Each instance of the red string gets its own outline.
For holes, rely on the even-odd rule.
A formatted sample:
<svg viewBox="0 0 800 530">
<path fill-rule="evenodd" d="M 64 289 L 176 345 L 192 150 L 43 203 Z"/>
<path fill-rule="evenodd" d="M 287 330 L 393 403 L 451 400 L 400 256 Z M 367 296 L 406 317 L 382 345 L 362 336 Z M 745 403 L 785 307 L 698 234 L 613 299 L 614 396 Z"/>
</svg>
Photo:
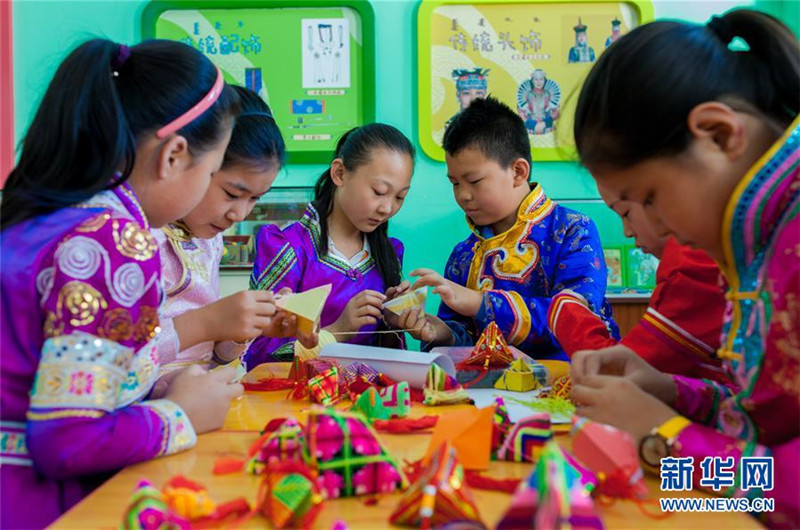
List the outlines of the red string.
<svg viewBox="0 0 800 530">
<path fill-rule="evenodd" d="M 378 504 L 379 500 L 377 496 L 375 495 L 370 495 L 364 499 L 364 504 L 367 506 L 374 506 Z"/>
<path fill-rule="evenodd" d="M 193 528 L 220 528 L 218 527 L 231 528 L 238 527 L 251 518 L 256 512 L 250 508 L 249 504 L 245 498 L 238 498 L 218 506 L 214 513 L 209 516 L 193 520 L 192 525 Z"/>
<path fill-rule="evenodd" d="M 243 385 L 246 391 L 275 391 L 289 389 L 294 387 L 296 383 L 286 378 L 279 378 L 271 377 L 269 378 L 263 378 L 254 383 L 250 382 L 242 382 Z"/>
<path fill-rule="evenodd" d="M 487 367 L 476 367 L 468 365 L 467 364 L 465 368 L 457 368 L 457 370 L 462 371 L 475 371 L 480 370 L 480 373 L 473 379 L 466 383 L 461 383 L 462 387 L 468 388 L 482 380 L 488 373 L 489 371 Z M 464 363 L 459 363 L 460 365 Z"/>
<path fill-rule="evenodd" d="M 465 470 L 466 483 L 472 488 L 476 489 L 492 491 L 501 491 L 512 495 L 517 489 L 522 479 L 511 478 L 497 479 L 483 475 L 475 470 Z"/>
<path fill-rule="evenodd" d="M 194 491 L 202 491 L 206 490 L 205 486 L 197 482 L 187 478 L 182 475 L 176 475 L 169 480 L 163 487 L 179 488 L 183 488 L 188 489 Z"/>
<path fill-rule="evenodd" d="M 244 466 L 245 462 L 243 459 L 230 457 L 220 457 L 215 462 L 213 467 L 212 474 L 216 475 L 231 474 L 229 473 L 241 472 Z"/>
<path fill-rule="evenodd" d="M 257 439 L 257 440 L 252 443 L 248 450 L 248 456 L 253 457 L 262 447 L 266 441 L 272 433 L 266 432 Z"/>
<path fill-rule="evenodd" d="M 373 420 L 372 425 L 376 430 L 392 434 L 406 434 L 433 428 L 436 424 L 438 420 L 438 416 L 424 416 L 414 419 L 405 419 Z"/>
<path fill-rule="evenodd" d="M 271 433 L 277 430 L 286 422 L 287 418 L 281 417 L 279 418 L 275 418 L 269 421 L 262 430 L 261 432 L 262 436 L 264 434 Z"/>
</svg>

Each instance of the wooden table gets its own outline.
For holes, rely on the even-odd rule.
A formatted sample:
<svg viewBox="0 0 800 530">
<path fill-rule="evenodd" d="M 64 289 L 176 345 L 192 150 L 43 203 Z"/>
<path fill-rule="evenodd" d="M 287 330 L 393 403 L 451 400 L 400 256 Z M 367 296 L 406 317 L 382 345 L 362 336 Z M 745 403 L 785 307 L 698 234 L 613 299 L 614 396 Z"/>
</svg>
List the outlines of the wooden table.
<svg viewBox="0 0 800 530">
<path fill-rule="evenodd" d="M 247 393 L 233 404 L 222 430 L 199 436 L 197 446 L 192 450 L 128 467 L 120 472 L 55 522 L 52 528 L 117 528 L 134 489 L 139 480 L 146 478 L 159 487 L 177 473 L 205 484 L 212 499 L 222 503 L 242 496 L 254 501 L 258 485 L 257 477 L 241 473 L 217 476 L 212 474 L 213 463 L 219 456 L 243 456 L 252 442 L 258 437 L 258 432 L 271 418 L 295 415 L 309 407 L 309 402 L 284 400 L 287 391 Z M 736 513 L 676 513 L 665 519 L 655 520 L 642 514 L 633 502 L 619 501 L 610 506 L 598 507 L 606 528 L 760 528 L 759 522 L 747 515 Z M 400 493 L 381 496 L 377 505 L 367 507 L 362 496 L 326 501 L 314 528 L 330 528 L 338 520 L 344 521 L 349 529 L 389 527 L 388 518 L 400 498 Z M 390 435 L 380 434 L 381 441 L 398 462 L 421 459 L 427 448 L 430 434 Z M 502 517 L 511 500 L 508 494 L 472 489 L 473 494 L 484 522 L 494 527 Z M 496 478 L 526 478 L 532 470 L 532 465 L 507 462 L 492 462 L 487 473 Z M 416 404 L 412 409 L 411 417 L 452 412 L 469 406 L 426 407 Z M 652 497 L 683 496 L 678 493 L 660 493 L 658 479 L 648 476 L 647 481 Z M 246 528 L 269 527 L 265 520 L 259 517 L 248 520 Z M 269 365 L 277 375 L 285 375 L 288 365 Z M 560 435 L 556 438 L 566 447 L 572 446 L 568 435 Z M 696 491 L 687 496 L 707 496 Z"/>
</svg>

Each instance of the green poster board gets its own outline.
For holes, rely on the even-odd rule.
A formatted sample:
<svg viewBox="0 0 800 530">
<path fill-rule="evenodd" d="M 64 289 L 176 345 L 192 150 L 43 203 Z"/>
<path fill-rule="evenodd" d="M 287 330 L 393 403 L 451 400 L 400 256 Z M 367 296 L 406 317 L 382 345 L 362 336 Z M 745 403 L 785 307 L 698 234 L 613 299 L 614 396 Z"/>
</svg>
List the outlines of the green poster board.
<svg viewBox="0 0 800 530">
<path fill-rule="evenodd" d="M 317 163 L 329 161 L 339 137 L 350 128 L 375 120 L 374 14 L 368 0 L 345 0 L 333 2 L 320 0 L 298 0 L 287 7 L 287 3 L 272 0 L 236 1 L 168 1 L 156 0 L 148 4 L 143 13 L 143 36 L 184 42 L 200 50 L 222 69 L 227 82 L 243 85 L 259 93 L 270 106 L 285 138 L 290 163 Z"/>
<path fill-rule="evenodd" d="M 531 142 L 534 160 L 561 160 L 574 158 L 571 133 L 575 102 L 582 82 L 594 62 L 616 38 L 655 16 L 650 0 L 422 0 L 418 13 L 419 137 L 425 154 L 436 160 L 445 160 L 441 144 L 446 125 L 456 113 L 474 98 L 492 94 L 518 112 L 525 122 Z"/>
</svg>

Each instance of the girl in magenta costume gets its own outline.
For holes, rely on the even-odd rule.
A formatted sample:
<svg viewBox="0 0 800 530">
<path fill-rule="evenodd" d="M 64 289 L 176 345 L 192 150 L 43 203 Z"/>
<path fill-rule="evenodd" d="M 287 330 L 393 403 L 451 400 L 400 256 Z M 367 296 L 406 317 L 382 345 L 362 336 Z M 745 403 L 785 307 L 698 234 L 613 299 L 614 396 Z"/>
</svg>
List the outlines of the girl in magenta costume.
<svg viewBox="0 0 800 530">
<path fill-rule="evenodd" d="M 167 295 L 161 318 L 161 332 L 157 339 L 161 367 L 153 395 L 160 395 L 181 368 L 194 364 L 205 366 L 227 364 L 242 355 L 254 338 L 263 334 L 273 336 L 288 336 L 296 334 L 296 317 L 280 312 L 273 318 L 265 315 L 274 314 L 273 293 L 265 291 L 244 291 L 219 299 L 219 267 L 223 252 L 223 231 L 247 217 L 260 197 L 271 187 L 285 160 L 285 144 L 269 107 L 257 94 L 243 87 L 234 86 L 241 108 L 221 169 L 214 174 L 208 191 L 197 207 L 180 221 L 153 232 L 159 246 L 162 261 L 163 283 Z"/>
<path fill-rule="evenodd" d="M 722 478 L 717 493 L 729 496 L 773 498 L 775 510 L 760 514 L 769 527 L 800 527 L 800 279 L 800 70 L 800 45 L 789 29 L 769 15 L 747 10 L 734 10 L 704 26 L 667 21 L 643 25 L 622 37 L 602 55 L 588 77 L 578 102 L 574 131 L 579 155 L 594 177 L 605 201 L 612 206 L 621 199 L 644 204 L 652 223 L 681 242 L 706 250 L 718 263 L 729 284 L 719 355 L 735 384 L 731 388 L 711 381 L 663 374 L 635 355 L 603 350 L 573 357 L 573 397 L 579 404 L 577 413 L 627 430 L 640 440 L 641 459 L 657 469 L 665 457 L 693 458 L 694 487 L 703 486 L 702 462 L 707 458 L 724 458 L 709 478 Z M 769 473 L 752 473 L 754 458 L 773 463 L 773 483 L 768 483 Z M 734 51 L 728 46 L 736 36 L 747 44 L 747 51 Z M 620 97 L 626 85 L 643 88 Z M 659 69 L 650 66 L 668 63 L 672 66 Z M 680 49 L 680 62 L 673 56 Z"/>
<path fill-rule="evenodd" d="M 63 61 L 47 90 L 23 142 L 19 160 L 5 186 L 1 218 L 2 292 L 0 299 L 0 352 L 2 400 L 0 428 L 0 525 L 4 528 L 40 528 L 49 524 L 114 471 L 130 464 L 193 447 L 197 434 L 221 426 L 232 398 L 242 394 L 241 384 L 229 384 L 233 369 L 207 374 L 197 367 L 176 378 L 161 400 L 146 400 L 157 374 L 159 361 L 154 339 L 159 331 L 159 307 L 162 297 L 158 248 L 149 230 L 188 214 L 204 195 L 213 172 L 219 169 L 230 135 L 236 99 L 213 64 L 190 46 L 169 41 L 150 41 L 130 48 L 97 38 L 78 47 Z"/>
<path fill-rule="evenodd" d="M 250 282 L 251 289 L 273 291 L 287 287 L 297 293 L 328 284 L 333 285 L 321 316 L 322 331 L 331 333 L 340 342 L 368 344 L 386 340 L 385 345 L 398 345 L 388 340 L 393 335 L 376 335 L 382 316 L 382 302 L 407 290 L 409 282 L 401 282 L 402 244 L 387 234 L 387 223 L 401 208 L 409 189 L 414 163 L 414 149 L 410 141 L 397 129 L 385 124 L 373 123 L 351 130 L 340 139 L 331 166 L 319 179 L 315 188 L 315 199 L 308 207 L 301 220 L 282 229 L 268 225 L 261 229 L 256 240 L 256 258 Z M 293 340 L 261 337 L 255 340 L 245 356 L 248 369 L 267 361 L 291 360 L 294 353 Z"/>
</svg>

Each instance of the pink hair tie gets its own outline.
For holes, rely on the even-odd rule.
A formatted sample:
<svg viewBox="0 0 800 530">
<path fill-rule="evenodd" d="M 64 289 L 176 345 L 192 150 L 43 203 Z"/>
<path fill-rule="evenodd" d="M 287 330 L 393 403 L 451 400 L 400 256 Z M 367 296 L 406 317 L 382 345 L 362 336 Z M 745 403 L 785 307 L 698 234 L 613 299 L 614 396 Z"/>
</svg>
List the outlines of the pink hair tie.
<svg viewBox="0 0 800 530">
<path fill-rule="evenodd" d="M 164 138 L 184 127 L 196 119 L 212 106 L 219 97 L 224 87 L 224 81 L 222 71 L 217 66 L 217 77 L 215 82 L 211 89 L 199 102 L 186 112 L 171 122 L 159 129 L 156 133 L 156 138 Z"/>
</svg>

